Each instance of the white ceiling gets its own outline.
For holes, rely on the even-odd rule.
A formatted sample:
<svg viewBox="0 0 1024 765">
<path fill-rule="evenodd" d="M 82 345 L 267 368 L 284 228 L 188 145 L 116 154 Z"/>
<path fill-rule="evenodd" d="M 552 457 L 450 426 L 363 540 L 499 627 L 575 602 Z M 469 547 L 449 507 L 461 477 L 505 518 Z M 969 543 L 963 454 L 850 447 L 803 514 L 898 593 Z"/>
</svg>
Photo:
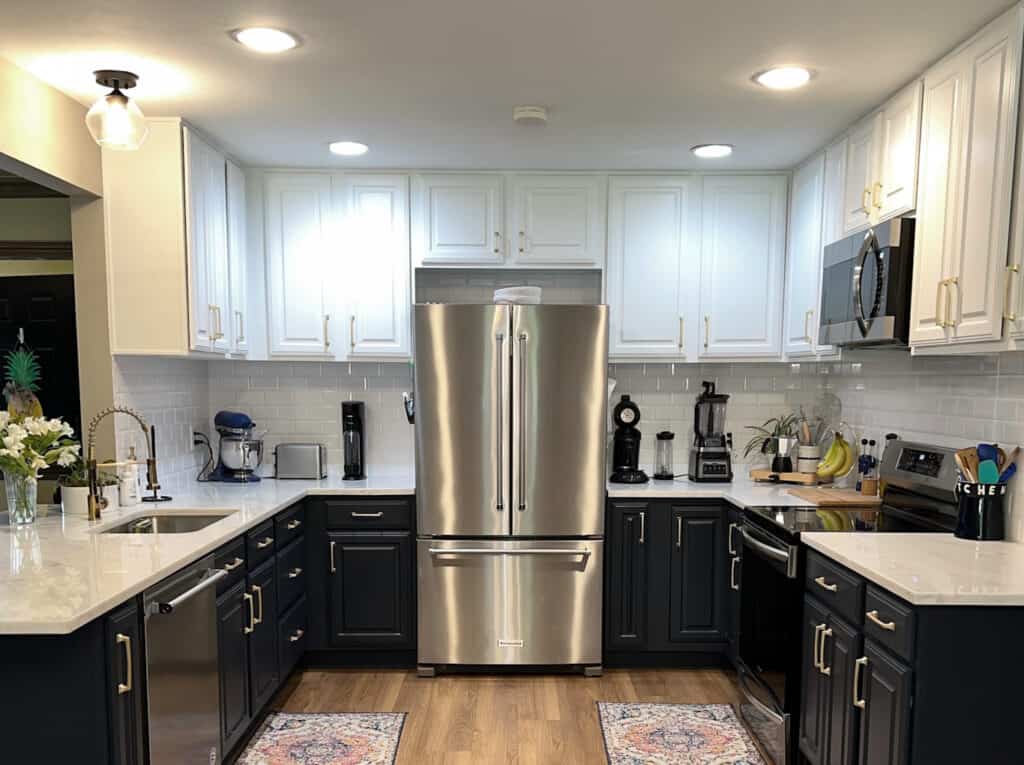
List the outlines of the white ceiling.
<svg viewBox="0 0 1024 765">
<path fill-rule="evenodd" d="M 143 80 L 135 94 L 147 115 L 181 115 L 202 128 L 245 163 L 285 166 L 584 169 L 729 168 L 762 169 L 791 167 L 1010 4 L 1007 0 L 770 0 L 371 0 L 50 0 L 5 4 L 0 31 L 2 55 L 88 104 L 102 91 L 91 82 L 91 69 L 133 67 Z M 228 30 L 257 23 L 293 29 L 304 39 L 301 48 L 279 56 L 261 56 L 241 48 L 227 36 Z M 818 71 L 809 88 L 789 93 L 770 93 L 749 82 L 755 70 L 795 62 Z M 551 119 L 544 127 L 522 127 L 511 122 L 512 106 L 523 103 L 548 105 Z M 725 161 L 695 160 L 688 147 L 705 142 L 735 143 L 735 156 Z M 334 158 L 326 150 L 328 142 L 344 139 L 368 142 L 372 152 L 360 159 Z"/>
</svg>

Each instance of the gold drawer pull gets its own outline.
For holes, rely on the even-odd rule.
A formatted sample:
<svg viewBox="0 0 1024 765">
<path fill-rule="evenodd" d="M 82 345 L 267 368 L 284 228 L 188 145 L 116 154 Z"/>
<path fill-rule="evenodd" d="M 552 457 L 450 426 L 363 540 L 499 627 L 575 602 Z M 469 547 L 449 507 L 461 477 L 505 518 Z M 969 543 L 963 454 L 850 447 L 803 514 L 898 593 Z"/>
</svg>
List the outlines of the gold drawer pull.
<svg viewBox="0 0 1024 765">
<path fill-rule="evenodd" d="M 254 602 L 252 596 L 248 593 L 243 593 L 243 601 L 248 602 L 249 614 L 249 624 L 243 628 L 243 634 L 250 634 L 254 631 L 255 621 L 255 615 Z"/>
<path fill-rule="evenodd" d="M 383 518 L 383 511 L 372 512 L 372 513 L 352 511 L 351 513 L 351 517 L 356 518 Z"/>
<path fill-rule="evenodd" d="M 289 579 L 294 579 L 301 575 L 303 571 L 302 567 L 297 567 L 289 571 L 287 575 Z"/>
<path fill-rule="evenodd" d="M 813 642 L 813 666 L 820 671 L 822 670 L 822 661 L 821 654 L 822 642 L 821 637 L 827 625 L 823 623 L 815 626 Z"/>
<path fill-rule="evenodd" d="M 882 629 L 888 631 L 895 632 L 896 628 L 895 623 L 891 621 L 887 622 L 881 620 L 877 610 L 873 610 L 866 613 L 866 617 Z"/>
<path fill-rule="evenodd" d="M 274 541 L 272 537 L 267 537 L 257 542 L 257 549 L 264 549 L 270 546 Z"/>
<path fill-rule="evenodd" d="M 125 682 L 118 684 L 117 689 L 118 694 L 121 695 L 131 692 L 133 688 L 133 672 L 132 661 L 131 638 L 126 635 L 119 633 L 116 636 L 116 643 L 124 646 L 126 667 Z"/>
<path fill-rule="evenodd" d="M 251 588 L 256 595 L 259 606 L 259 616 L 253 618 L 253 625 L 262 623 L 264 614 L 263 609 L 262 587 L 254 584 Z"/>
<path fill-rule="evenodd" d="M 861 657 L 856 660 L 855 665 L 855 670 L 852 685 L 852 702 L 854 706 L 862 710 L 866 708 L 866 700 L 858 695 L 858 689 L 860 686 L 860 681 L 863 668 L 868 665 L 868 657 Z"/>
<path fill-rule="evenodd" d="M 832 671 L 831 667 L 825 665 L 825 655 L 826 639 L 834 634 L 832 628 L 827 628 L 822 631 L 821 636 L 820 659 L 819 669 L 822 675 L 830 676 Z"/>
<path fill-rule="evenodd" d="M 293 530 L 301 526 L 301 520 L 296 519 L 289 521 L 286 525 L 286 530 Z"/>
<path fill-rule="evenodd" d="M 232 571 L 236 569 L 244 563 L 244 559 L 236 557 L 233 561 L 224 565 L 223 570 L 228 572 Z"/>
<path fill-rule="evenodd" d="M 300 640 L 305 634 L 303 629 L 297 629 L 295 633 L 289 637 L 289 641 L 294 643 Z"/>
<path fill-rule="evenodd" d="M 819 585 L 823 589 L 830 592 L 835 593 L 838 591 L 838 584 L 828 584 L 823 576 L 820 576 L 814 579 L 815 583 Z"/>
<path fill-rule="evenodd" d="M 730 577 L 730 586 L 732 590 L 739 591 L 740 587 L 736 577 L 736 570 L 737 566 L 740 561 L 740 557 L 733 557 L 731 562 Z"/>
</svg>

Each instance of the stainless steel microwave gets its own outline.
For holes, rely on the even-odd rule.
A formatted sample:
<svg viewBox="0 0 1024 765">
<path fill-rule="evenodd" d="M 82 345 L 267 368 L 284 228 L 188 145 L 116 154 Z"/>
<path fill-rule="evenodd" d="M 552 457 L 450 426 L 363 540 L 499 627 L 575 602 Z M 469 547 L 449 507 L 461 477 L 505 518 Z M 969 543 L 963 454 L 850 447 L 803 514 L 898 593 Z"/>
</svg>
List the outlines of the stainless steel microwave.
<svg viewBox="0 0 1024 765">
<path fill-rule="evenodd" d="M 853 235 L 826 246 L 824 250 L 819 343 L 838 346 L 907 346 L 909 332 L 915 222 L 913 218 L 897 217 L 873 227 L 865 233 Z"/>
</svg>

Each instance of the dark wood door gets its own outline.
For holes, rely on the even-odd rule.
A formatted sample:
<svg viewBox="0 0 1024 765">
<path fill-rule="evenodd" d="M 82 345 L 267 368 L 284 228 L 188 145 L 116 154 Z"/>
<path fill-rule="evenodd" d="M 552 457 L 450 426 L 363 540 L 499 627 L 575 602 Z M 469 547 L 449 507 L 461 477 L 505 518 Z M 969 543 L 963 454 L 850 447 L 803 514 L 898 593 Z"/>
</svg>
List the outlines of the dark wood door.
<svg viewBox="0 0 1024 765">
<path fill-rule="evenodd" d="M 861 655 L 863 639 L 860 633 L 841 619 L 831 614 L 826 632 L 822 639 L 822 655 L 827 677 L 827 698 L 823 703 L 827 708 L 825 727 L 825 739 L 822 743 L 823 762 L 829 765 L 854 765 L 856 751 L 858 711 L 852 702 L 854 669 L 856 659 Z"/>
<path fill-rule="evenodd" d="M 113 765 L 144 765 L 147 761 L 145 752 L 146 738 L 146 721 L 143 708 L 145 666 L 139 610 L 134 600 L 125 606 L 109 614 L 105 619 L 106 672 L 108 696 L 111 755 Z"/>
<path fill-rule="evenodd" d="M 328 534 L 330 572 L 329 595 L 331 642 L 334 647 L 391 649 L 410 648 L 414 645 L 413 613 L 415 596 L 412 541 L 409 532 L 352 532 Z"/>
<path fill-rule="evenodd" d="M 799 749 L 812 765 L 820 765 L 823 761 L 823 740 L 826 735 L 825 723 L 826 713 L 827 677 L 818 666 L 818 648 L 822 632 L 828 628 L 828 613 L 817 601 L 805 595 L 802 628 L 801 688 L 799 722 Z"/>
<path fill-rule="evenodd" d="M 911 669 L 889 656 L 867 639 L 861 660 L 859 690 L 864 706 L 860 714 L 859 752 L 857 762 L 863 765 L 904 765 L 908 760 L 909 728 L 911 700 Z"/>
<path fill-rule="evenodd" d="M 244 578 L 217 599 L 218 642 L 222 756 L 227 754 L 245 731 L 251 719 L 249 671 L 249 635 L 254 629 L 255 605 Z"/>
<path fill-rule="evenodd" d="M 672 507 L 670 515 L 670 639 L 674 641 L 716 641 L 724 639 L 724 561 L 726 549 L 722 513 L 719 507 Z"/>
<path fill-rule="evenodd" d="M 250 697 L 252 714 L 256 716 L 278 688 L 279 680 L 275 560 L 273 557 L 248 575 L 248 593 L 253 598 L 255 613 L 253 631 L 249 636 Z"/>
<path fill-rule="evenodd" d="M 650 538 L 647 533 L 650 510 L 646 503 L 617 503 L 611 503 L 606 524 L 606 648 L 610 650 L 643 650 L 647 643 L 647 563 Z"/>
</svg>

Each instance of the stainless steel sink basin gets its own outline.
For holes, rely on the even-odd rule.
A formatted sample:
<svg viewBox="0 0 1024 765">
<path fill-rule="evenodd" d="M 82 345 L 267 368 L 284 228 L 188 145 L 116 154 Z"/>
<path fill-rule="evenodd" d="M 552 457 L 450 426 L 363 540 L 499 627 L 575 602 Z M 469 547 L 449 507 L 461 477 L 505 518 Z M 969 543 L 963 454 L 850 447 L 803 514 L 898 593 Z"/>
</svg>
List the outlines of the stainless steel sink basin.
<svg viewBox="0 0 1024 765">
<path fill-rule="evenodd" d="M 99 532 L 105 534 L 170 534 L 195 532 L 227 517 L 233 513 L 196 513 L 192 514 L 177 512 L 175 513 L 155 513 L 135 518 Z"/>
</svg>

